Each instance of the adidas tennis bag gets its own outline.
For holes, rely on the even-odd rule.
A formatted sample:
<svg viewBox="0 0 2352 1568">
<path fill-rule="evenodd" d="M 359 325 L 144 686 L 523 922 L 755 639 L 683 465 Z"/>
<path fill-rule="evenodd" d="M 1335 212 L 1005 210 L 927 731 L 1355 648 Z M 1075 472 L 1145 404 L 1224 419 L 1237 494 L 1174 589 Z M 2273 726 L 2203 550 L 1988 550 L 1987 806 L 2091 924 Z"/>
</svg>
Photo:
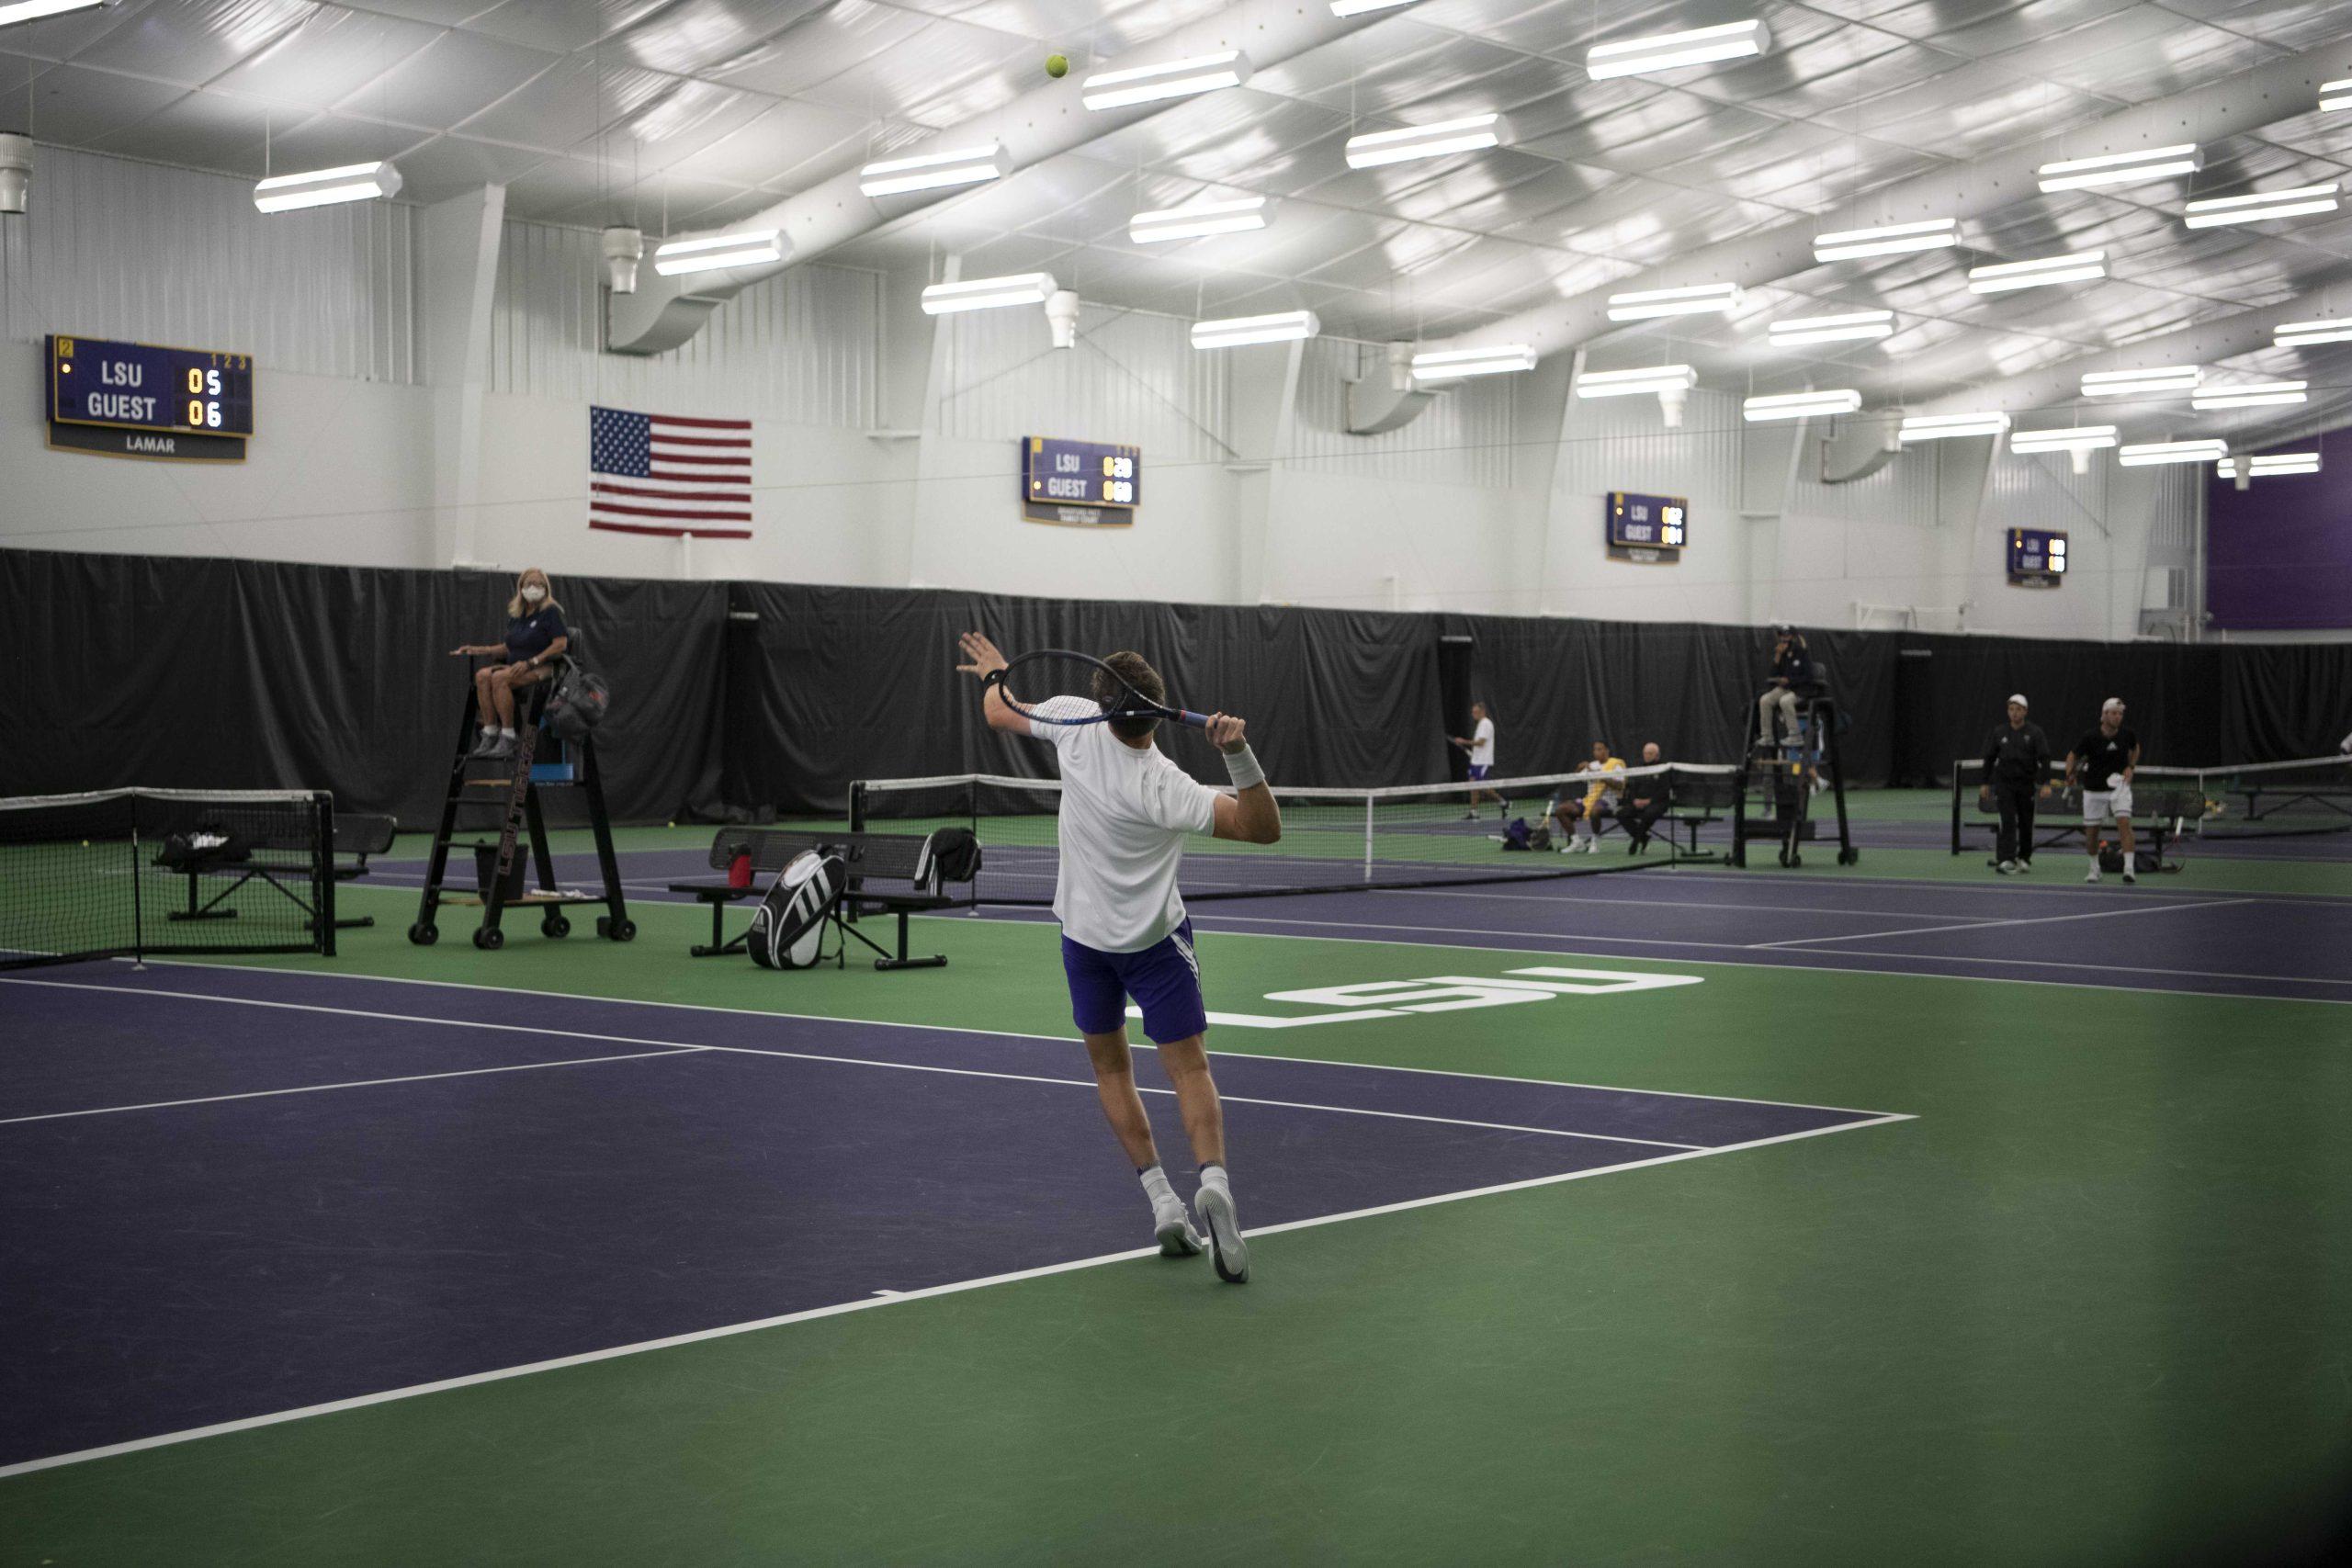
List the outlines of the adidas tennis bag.
<svg viewBox="0 0 2352 1568">
<path fill-rule="evenodd" d="M 780 872 L 755 913 L 745 943 L 756 964 L 772 969 L 804 969 L 820 961 L 825 926 L 841 900 L 847 878 L 843 857 L 829 849 L 801 852 Z"/>
</svg>

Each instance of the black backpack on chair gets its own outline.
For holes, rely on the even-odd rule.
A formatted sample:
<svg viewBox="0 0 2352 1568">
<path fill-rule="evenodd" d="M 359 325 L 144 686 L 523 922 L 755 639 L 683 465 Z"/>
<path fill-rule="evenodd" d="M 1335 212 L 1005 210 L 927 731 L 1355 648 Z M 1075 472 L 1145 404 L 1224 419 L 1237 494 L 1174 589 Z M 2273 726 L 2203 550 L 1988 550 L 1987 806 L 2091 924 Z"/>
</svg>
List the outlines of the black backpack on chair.
<svg viewBox="0 0 2352 1568">
<path fill-rule="evenodd" d="M 610 688 L 602 678 L 568 660 L 547 698 L 542 717 L 548 731 L 562 741 L 580 741 L 603 720 L 610 707 Z"/>
<path fill-rule="evenodd" d="M 847 880 L 846 862 L 829 846 L 799 853 L 778 874 L 754 915 L 745 943 L 755 964 L 771 969 L 808 968 L 822 961 L 824 930 L 839 906 Z"/>
</svg>

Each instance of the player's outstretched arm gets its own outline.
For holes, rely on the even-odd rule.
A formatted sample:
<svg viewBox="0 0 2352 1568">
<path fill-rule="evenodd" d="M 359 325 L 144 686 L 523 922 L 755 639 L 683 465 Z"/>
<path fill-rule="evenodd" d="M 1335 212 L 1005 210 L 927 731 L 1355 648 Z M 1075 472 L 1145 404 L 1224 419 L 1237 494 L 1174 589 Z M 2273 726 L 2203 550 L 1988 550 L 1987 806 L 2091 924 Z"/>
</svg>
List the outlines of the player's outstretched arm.
<svg viewBox="0 0 2352 1568">
<path fill-rule="evenodd" d="M 1280 808 L 1247 741 L 1245 720 L 1220 713 L 1212 716 L 1206 728 L 1207 738 L 1221 750 L 1237 793 L 1230 797 L 1220 795 L 1216 802 L 1213 832 L 1216 838 L 1263 844 L 1277 842 L 1281 835 Z"/>
<path fill-rule="evenodd" d="M 1008 661 L 989 637 L 978 632 L 966 632 L 959 637 L 959 648 L 966 661 L 957 665 L 957 671 L 986 681 L 989 676 L 1006 668 Z M 992 682 L 986 685 L 983 697 L 984 716 L 992 728 L 1025 735 L 1034 733 L 1028 720 L 1004 701 L 1001 686 Z"/>
</svg>

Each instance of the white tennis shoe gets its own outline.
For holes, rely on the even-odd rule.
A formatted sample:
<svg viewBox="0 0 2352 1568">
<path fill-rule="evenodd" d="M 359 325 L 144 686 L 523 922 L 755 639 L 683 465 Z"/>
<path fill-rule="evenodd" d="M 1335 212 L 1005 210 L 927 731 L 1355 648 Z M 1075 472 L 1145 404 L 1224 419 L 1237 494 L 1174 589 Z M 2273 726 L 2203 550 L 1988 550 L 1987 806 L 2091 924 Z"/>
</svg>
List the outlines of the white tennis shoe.
<svg viewBox="0 0 2352 1568">
<path fill-rule="evenodd" d="M 1171 1193 L 1165 1203 L 1155 1203 L 1154 1210 L 1156 1236 L 1160 1252 L 1164 1257 L 1180 1258 L 1198 1256 L 1204 1249 L 1204 1240 L 1189 1222 L 1182 1201 Z"/>
<path fill-rule="evenodd" d="M 1234 1283 L 1247 1282 L 1250 1271 L 1249 1252 L 1238 1221 L 1238 1216 L 1230 1192 L 1225 1187 L 1204 1184 L 1195 1197 L 1195 1207 L 1203 1226 L 1208 1232 L 1215 1268 L 1221 1280 Z"/>
<path fill-rule="evenodd" d="M 2084 880 L 2087 884 L 2096 884 L 2101 882 L 2102 878 L 2101 870 L 2095 862 L 2090 867 Z"/>
</svg>

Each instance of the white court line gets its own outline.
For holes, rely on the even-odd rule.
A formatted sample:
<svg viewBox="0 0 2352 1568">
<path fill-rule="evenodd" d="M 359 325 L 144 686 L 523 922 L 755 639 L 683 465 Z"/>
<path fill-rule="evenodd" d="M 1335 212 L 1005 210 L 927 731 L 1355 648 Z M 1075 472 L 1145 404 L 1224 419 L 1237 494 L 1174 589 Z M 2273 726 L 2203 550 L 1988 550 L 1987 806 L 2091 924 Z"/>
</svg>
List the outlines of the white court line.
<svg viewBox="0 0 2352 1568">
<path fill-rule="evenodd" d="M 1157 1247 L 1128 1250 L 850 1302 L 418 1384 L 0 1466 L 0 1479 L 421 1396 L 825 1318 L 1159 1256 Z M 1769 1136 L 1741 1143 L 1653 1156 L 1248 1229 L 1244 1235 L 1254 1238 L 1560 1184 L 1590 1178 L 1916 1119 L 1905 1113 L 1882 1113 L 1871 1119 Z"/>
<path fill-rule="evenodd" d="M 1606 909 L 1617 909 L 1631 906 L 1671 909 L 1703 909 L 1755 913 L 1798 913 L 1870 918 L 1974 919 L 1980 917 L 1962 914 L 1941 916 L 1917 910 L 1868 910 L 1817 904 L 1794 906 L 1703 902 L 1689 900 L 1626 898 L 1606 894 L 1574 896 L 1564 893 L 1544 895 L 1523 893 L 1509 894 L 1452 889 L 1388 889 L 1401 897 L 1442 898 L 1458 897 L 1547 905 L 1595 905 Z"/>
<path fill-rule="evenodd" d="M 2247 898 L 2231 898 L 2191 904 L 2156 904 L 2054 916 L 1977 920 L 1969 924 L 1883 931 L 1743 944 L 1750 949 L 1803 948 L 1816 943 L 1883 939 L 1919 934 L 1940 934 L 1975 929 L 1992 929 L 2222 908 L 2256 902 Z"/>
<path fill-rule="evenodd" d="M 173 1108 L 270 1097 L 493 1074 L 537 1070 L 540 1068 L 635 1060 L 700 1053 L 709 1048 L 696 1045 L 678 1045 L 658 1051 L 525 1064 L 277 1089 L 128 1105 L 99 1107 L 0 1119 L 0 1126 L 130 1111 Z"/>
<path fill-rule="evenodd" d="M 479 1029 L 622 1043 L 695 1050 L 980 1078 L 1095 1089 L 1093 1080 L 888 1061 L 783 1049 L 642 1039 L 583 1031 L 407 1014 L 171 989 L 118 987 L 82 982 L 6 979 L 0 983 L 146 997 L 159 997 L 464 1029 Z M 1310 1104 L 1228 1094 L 1220 1096 L 1227 1102 L 1437 1123 L 1485 1130 L 1536 1134 L 1585 1140 L 1690 1150 L 1703 1145 L 1363 1108 Z M 1174 1089 L 1138 1085 L 1141 1092 L 1173 1096 Z"/>
<path fill-rule="evenodd" d="M 1783 1108 L 1828 1111 L 1864 1116 L 1881 1113 L 1856 1108 L 1691 1091 L 1677 1091 L 1547 1078 L 1542 1079 L 1384 1063 L 1287 1055 L 1270 1053 L 1210 1051 L 1209 1055 L 1237 1058 L 1461 1077 L 1676 1098 L 1689 1098 Z M 861 1027 L 902 1029 L 1077 1044 L 1075 1035 L 1039 1033 L 1021 1031 L 684 1003 L 638 998 L 565 994 L 565 1001 L 672 1010 L 763 1019 L 785 1019 Z M 476 983 L 337 971 L 322 972 L 149 957 L 147 965 L 246 975 L 406 985 L 513 995 L 511 988 Z M 1444 944 L 1355 939 L 1368 945 L 1427 948 Z M 1557 949 L 1495 949 L 1549 957 L 1563 956 Z M 1276 940 L 1335 940 L 1273 933 L 1237 932 Z M 97 987 L 135 995 L 153 994 L 146 988 L 132 987 Z M 1731 966 L 1786 969 L 1793 966 L 1714 962 Z M 1133 1049 L 1157 1051 L 1158 1047 L 1148 1041 L 1130 1042 Z M 1030 925 L 1041 921 L 993 919 L 991 923 Z M 969 916 L 916 916 L 920 919 L 961 919 Z M 1969 979 L 1973 976 L 1937 976 Z"/>
</svg>

